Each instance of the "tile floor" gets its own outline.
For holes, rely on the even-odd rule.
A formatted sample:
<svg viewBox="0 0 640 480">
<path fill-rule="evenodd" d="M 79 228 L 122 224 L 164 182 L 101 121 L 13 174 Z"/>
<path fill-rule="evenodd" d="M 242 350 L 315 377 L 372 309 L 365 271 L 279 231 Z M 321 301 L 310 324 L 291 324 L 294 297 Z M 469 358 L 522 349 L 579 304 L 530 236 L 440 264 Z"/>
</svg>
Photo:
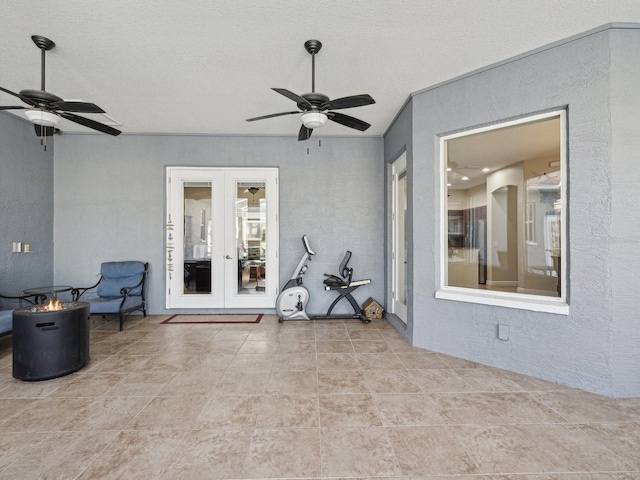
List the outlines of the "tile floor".
<svg viewBox="0 0 640 480">
<path fill-rule="evenodd" d="M 409 346 L 386 321 L 377 321 L 367 326 L 357 321 L 293 322 L 278 324 L 275 316 L 266 316 L 258 325 L 160 325 L 165 316 L 153 316 L 146 319 L 132 317 L 124 332 L 117 332 L 117 322 L 92 318 L 91 363 L 75 374 L 48 381 L 23 382 L 12 378 L 11 336 L 0 338 L 0 479 L 296 479 L 323 479 L 574 480 L 640 480 L 640 399 L 614 400 Z"/>
</svg>

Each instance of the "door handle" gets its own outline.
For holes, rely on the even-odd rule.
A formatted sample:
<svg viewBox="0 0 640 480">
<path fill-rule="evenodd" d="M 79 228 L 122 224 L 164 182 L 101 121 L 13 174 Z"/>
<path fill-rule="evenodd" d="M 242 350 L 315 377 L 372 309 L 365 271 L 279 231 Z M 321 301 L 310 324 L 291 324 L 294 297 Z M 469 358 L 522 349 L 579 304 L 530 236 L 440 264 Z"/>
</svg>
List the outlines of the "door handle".
<svg viewBox="0 0 640 480">
<path fill-rule="evenodd" d="M 233 259 L 231 256 L 227 255 L 224 257 L 227 259 Z"/>
</svg>

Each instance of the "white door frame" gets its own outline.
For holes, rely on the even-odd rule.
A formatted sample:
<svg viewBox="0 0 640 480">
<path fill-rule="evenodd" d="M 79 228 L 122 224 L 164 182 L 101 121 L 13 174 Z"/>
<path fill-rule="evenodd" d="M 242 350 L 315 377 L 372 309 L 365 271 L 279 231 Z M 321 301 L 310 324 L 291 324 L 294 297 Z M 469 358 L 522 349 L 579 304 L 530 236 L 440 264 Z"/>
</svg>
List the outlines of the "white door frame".
<svg viewBox="0 0 640 480">
<path fill-rule="evenodd" d="M 407 286 L 406 241 L 406 218 L 404 218 L 404 209 L 399 213 L 399 197 L 400 193 L 398 185 L 403 173 L 406 180 L 406 151 L 401 156 L 392 163 L 391 168 L 392 199 L 391 204 L 392 246 L 391 291 L 391 304 L 390 313 L 392 313 L 405 323 L 407 323 L 407 306 L 408 298 L 405 298 L 405 303 L 398 301 L 399 295 L 398 290 L 401 288 L 406 290 Z M 406 185 L 405 184 L 404 194 L 405 196 L 402 204 L 406 207 L 407 199 Z"/>
<path fill-rule="evenodd" d="M 165 242 L 166 246 L 165 265 L 165 308 L 170 309 L 273 308 L 277 296 L 279 277 L 278 254 L 278 168 L 240 168 L 184 167 L 166 167 L 166 215 Z M 266 188 L 267 212 L 266 225 L 266 241 L 269 246 L 265 260 L 265 288 L 263 294 L 240 295 L 237 291 L 238 279 L 238 254 L 235 241 L 236 209 L 236 184 L 241 181 L 265 182 Z M 211 231 L 212 238 L 211 261 L 211 293 L 184 294 L 184 226 L 183 221 L 184 211 L 183 188 L 184 182 L 210 182 L 212 187 L 211 216 L 213 227 Z"/>
</svg>

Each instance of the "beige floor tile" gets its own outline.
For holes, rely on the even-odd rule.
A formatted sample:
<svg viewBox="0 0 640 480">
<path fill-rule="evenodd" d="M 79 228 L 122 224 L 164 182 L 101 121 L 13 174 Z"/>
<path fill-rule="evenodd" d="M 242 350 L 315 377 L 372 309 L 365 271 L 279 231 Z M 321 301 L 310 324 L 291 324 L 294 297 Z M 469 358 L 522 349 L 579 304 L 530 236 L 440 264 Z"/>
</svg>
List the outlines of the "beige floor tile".
<svg viewBox="0 0 640 480">
<path fill-rule="evenodd" d="M 399 358 L 395 353 L 357 353 L 356 356 L 363 370 L 400 370 L 406 368 Z"/>
<path fill-rule="evenodd" d="M 33 451 L 38 450 L 38 445 L 43 439 L 42 433 L 38 432 L 21 432 L 17 433 L 3 433 L 0 437 L 0 478 L 9 478 L 1 474 L 8 466 L 14 462 L 20 463 L 23 456 L 28 455 Z"/>
<path fill-rule="evenodd" d="M 581 423 L 615 421 L 637 421 L 640 415 L 636 403 L 630 403 L 623 400 L 617 400 L 586 392 L 571 389 L 562 391 L 550 392 L 537 392 L 533 394 L 538 400 L 549 407 L 570 422 Z"/>
<path fill-rule="evenodd" d="M 483 368 L 487 368 L 484 365 L 461 358 L 440 353 L 437 353 L 437 355 L 449 368 L 458 369 Z"/>
<path fill-rule="evenodd" d="M 196 429 L 244 428 L 254 428 L 261 410 L 262 402 L 262 397 L 255 395 L 213 395 L 207 400 L 195 422 L 194 427 Z"/>
<path fill-rule="evenodd" d="M 347 330 L 343 328 L 339 329 L 318 328 L 315 332 L 315 340 L 320 341 L 348 341 L 351 339 Z"/>
<path fill-rule="evenodd" d="M 378 410 L 371 394 L 342 394 L 338 395 L 319 395 L 320 417 L 320 425 L 323 427 L 356 427 L 381 426 L 382 424 Z"/>
<path fill-rule="evenodd" d="M 122 355 L 119 354 L 110 356 L 91 369 L 91 373 L 122 373 L 141 372 L 146 371 L 148 363 L 157 357 L 153 355 Z"/>
<path fill-rule="evenodd" d="M 392 349 L 389 346 L 385 341 L 356 340 L 351 342 L 356 353 L 393 353 Z"/>
<path fill-rule="evenodd" d="M 321 428 L 322 468 L 322 476 L 327 477 L 373 477 L 398 476 L 402 473 L 392 446 L 384 427 L 337 427 L 335 428 Z"/>
<path fill-rule="evenodd" d="M 586 434 L 593 438 L 598 442 L 604 445 L 616 455 L 625 458 L 628 463 L 636 470 L 640 471 L 640 417 L 637 423 L 596 423 L 583 426 L 582 429 Z"/>
<path fill-rule="evenodd" d="M 316 354 L 316 341 L 301 341 L 285 342 L 281 341 L 278 346 L 276 354 L 293 354 L 291 353 L 302 354 L 306 353 L 309 354 Z"/>
<path fill-rule="evenodd" d="M 522 387 L 507 376 L 503 375 L 500 370 L 488 368 L 473 368 L 457 369 L 453 370 L 467 383 L 476 391 L 483 392 L 502 392 L 523 391 Z"/>
<path fill-rule="evenodd" d="M 360 368 L 360 365 L 354 353 L 317 353 L 317 370 L 356 370 Z"/>
<path fill-rule="evenodd" d="M 267 372 L 271 371 L 275 356 L 275 348 L 273 353 L 237 353 L 228 366 L 228 371 L 235 371 L 240 372 L 244 371 L 249 372 Z"/>
<path fill-rule="evenodd" d="M 59 430 L 74 416 L 83 408 L 90 404 L 94 400 L 91 398 L 42 398 L 30 403 L 29 406 L 0 425 L 0 432 L 32 432 L 36 431 L 45 432 L 51 432 Z"/>
<path fill-rule="evenodd" d="M 38 478 L 47 479 L 76 478 L 109 444 L 116 436 L 118 432 L 110 431 L 85 431 L 83 432 L 54 432 L 46 436 L 35 446 L 17 455 L 16 459 L 0 474 L 1 478 L 28 479 L 34 479 Z M 46 456 L 42 454 L 46 451 Z"/>
<path fill-rule="evenodd" d="M 279 343 L 277 340 L 246 340 L 243 344 L 238 351 L 238 354 L 275 354 L 277 350 Z"/>
<path fill-rule="evenodd" d="M 519 427 L 535 446 L 530 453 L 534 452 L 540 457 L 544 456 L 555 466 L 557 471 L 571 472 L 576 471 L 580 472 L 599 471 L 624 471 L 633 470 L 633 466 L 623 458 L 613 452 L 600 439 L 593 435 L 581 425 L 552 424 L 554 425 L 523 425 Z"/>
<path fill-rule="evenodd" d="M 368 393 L 369 391 L 364 374 L 358 370 L 323 370 L 318 372 L 318 389 L 320 392 L 333 394 L 344 393 Z"/>
<path fill-rule="evenodd" d="M 318 390 L 318 380 L 316 371 L 272 371 L 266 387 L 266 393 L 271 394 L 316 394 Z"/>
<path fill-rule="evenodd" d="M 241 478 L 241 472 L 250 443 L 251 431 L 244 429 L 226 429 L 220 430 L 193 431 L 186 433 L 173 459 L 160 478 L 164 480 L 199 480 Z"/>
<path fill-rule="evenodd" d="M 363 372 L 365 377 L 365 381 L 370 391 L 374 393 L 420 393 L 421 389 L 407 370 L 368 370 Z"/>
<path fill-rule="evenodd" d="M 316 356 L 312 353 L 281 353 L 275 355 L 272 366 L 273 371 L 297 371 L 316 370 Z"/>
<path fill-rule="evenodd" d="M 219 381 L 214 391 L 215 395 L 229 395 L 233 394 L 244 395 L 252 395 L 265 393 L 269 375 L 264 372 L 227 371 Z"/>
<path fill-rule="evenodd" d="M 124 429 L 138 413 L 149 404 L 153 397 L 101 397 L 94 400 L 84 407 L 59 429 L 66 431 L 112 430 L 117 431 Z"/>
<path fill-rule="evenodd" d="M 203 396 L 192 396 L 188 397 L 156 397 L 149 402 L 132 420 L 126 428 L 140 430 L 181 430 L 195 428 L 196 420 L 207 402 L 207 397 Z"/>
<path fill-rule="evenodd" d="M 447 368 L 445 364 L 435 353 L 429 353 L 423 352 L 421 353 L 397 353 L 398 356 L 407 369 L 440 369 Z"/>
<path fill-rule="evenodd" d="M 446 423 L 452 425 L 483 425 L 502 424 L 504 420 L 486 401 L 481 394 L 471 393 L 432 393 L 427 394 L 434 404 L 434 407 L 445 420 Z"/>
<path fill-rule="evenodd" d="M 366 328 L 354 328 L 348 330 L 349 338 L 353 341 L 359 341 L 366 340 L 364 341 L 384 342 L 384 338 L 378 330 L 370 328 L 364 327 Z"/>
<path fill-rule="evenodd" d="M 525 392 L 502 392 L 500 393 L 484 393 L 480 395 L 485 401 L 489 405 L 503 417 L 505 423 L 519 424 L 520 423 L 565 423 L 564 419 L 529 393 Z"/>
<path fill-rule="evenodd" d="M 317 353 L 354 353 L 354 349 L 351 341 L 335 341 L 317 341 L 316 344 Z"/>
<path fill-rule="evenodd" d="M 458 425 L 449 427 L 456 439 L 469 455 L 471 459 L 481 473 L 487 473 L 542 473 L 552 471 L 556 471 L 556 467 L 550 458 L 537 454 L 536 445 L 531 436 L 522 430 L 522 426 L 506 425 Z"/>
<path fill-rule="evenodd" d="M 159 477 L 182 445 L 185 431 L 168 431 L 126 431 L 120 432 L 107 448 L 105 448 L 80 476 L 77 480 L 108 480 L 154 478 Z"/>
<path fill-rule="evenodd" d="M 451 369 L 426 369 L 424 370 L 409 370 L 410 374 L 416 382 L 425 393 L 432 392 L 469 392 L 473 390 L 471 386 L 467 383 Z"/>
<path fill-rule="evenodd" d="M 298 478 L 319 477 L 321 461 L 319 430 L 315 428 L 282 428 L 278 429 L 254 429 L 250 445 L 241 474 L 242 478 Z"/>
<path fill-rule="evenodd" d="M 255 424 L 256 428 L 278 428 L 301 427 L 319 427 L 318 395 L 304 395 L 266 395 L 261 397 Z"/>
<path fill-rule="evenodd" d="M 388 427 L 387 431 L 402 470 L 405 475 L 436 475 L 469 474 L 479 473 L 474 463 L 465 450 L 457 441 L 446 426 L 422 426 L 418 427 Z"/>
<path fill-rule="evenodd" d="M 374 394 L 374 399 L 384 426 L 419 426 L 440 425 L 445 423 L 443 416 L 437 411 L 432 400 L 423 394 L 397 394 Z"/>
<path fill-rule="evenodd" d="M 119 382 L 103 394 L 105 396 L 120 396 L 124 397 L 141 396 L 145 397 L 157 395 L 163 389 L 165 385 L 175 377 L 175 372 L 167 373 L 132 373 L 128 374 Z"/>
<path fill-rule="evenodd" d="M 189 370 L 175 376 L 166 384 L 162 388 L 157 395 L 161 396 L 191 396 L 208 395 L 212 393 L 223 375 L 223 371 L 207 369 L 203 368 L 199 370 Z"/>
<path fill-rule="evenodd" d="M 127 377 L 127 373 L 90 373 L 85 375 L 79 375 L 69 376 L 73 380 L 66 384 L 51 394 L 51 397 L 66 397 L 70 398 L 77 397 L 96 397 L 102 395 L 115 385 Z"/>
</svg>

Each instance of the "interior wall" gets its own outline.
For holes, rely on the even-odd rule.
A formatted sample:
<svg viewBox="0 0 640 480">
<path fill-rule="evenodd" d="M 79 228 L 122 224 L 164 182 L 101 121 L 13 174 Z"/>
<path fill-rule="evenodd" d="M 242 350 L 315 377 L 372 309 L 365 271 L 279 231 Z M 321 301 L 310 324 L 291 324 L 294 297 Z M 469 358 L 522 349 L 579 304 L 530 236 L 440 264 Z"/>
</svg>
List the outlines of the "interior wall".
<svg viewBox="0 0 640 480">
<path fill-rule="evenodd" d="M 40 145 L 40 141 L 35 134 L 33 125 L 0 111 L 0 293 L 7 295 L 16 295 L 26 288 L 51 285 L 53 278 L 53 174 L 54 142 L 50 137 L 47 142 L 47 151 Z M 29 243 L 31 253 L 12 253 L 13 242 Z"/>
<path fill-rule="evenodd" d="M 413 343 L 417 346 L 603 394 L 618 397 L 640 396 L 639 333 L 631 318 L 638 308 L 638 301 L 629 290 L 634 272 L 640 269 L 640 242 L 632 240 L 640 233 L 637 207 L 637 164 L 632 164 L 638 150 L 638 95 L 631 85 L 639 70 L 638 40 L 640 32 L 639 26 L 614 25 L 600 28 L 414 94 L 412 99 L 413 115 L 413 183 L 421 187 L 413 191 L 412 202 L 421 207 L 411 218 L 413 233 L 412 262 L 415 270 L 429 273 L 413 277 L 413 291 L 422 293 L 412 297 Z M 563 107 L 568 109 L 568 254 L 567 290 L 570 308 L 568 316 L 437 299 L 433 295 L 439 287 L 442 242 L 439 223 L 442 189 L 439 174 L 439 136 Z M 510 340 L 497 340 L 497 324 L 510 326 Z M 620 129 L 612 134 L 612 126 Z"/>
<path fill-rule="evenodd" d="M 372 283 L 355 291 L 354 296 L 361 305 L 370 296 L 382 304 L 384 297 L 384 228 L 382 188 L 383 182 L 382 138 L 324 137 L 319 147 L 317 139 L 299 143 L 295 137 L 142 135 L 123 135 L 114 138 L 106 135 L 79 134 L 61 136 L 57 139 L 55 175 L 55 281 L 77 285 L 91 285 L 99 271 L 100 262 L 137 259 L 150 262 L 149 312 L 153 314 L 167 313 L 164 308 L 165 276 L 165 166 L 247 167 L 279 167 L 279 240 L 280 287 L 291 276 L 304 251 L 301 238 L 306 233 L 315 253 L 303 282 L 312 295 L 307 310 L 311 313 L 325 313 L 335 296 L 323 288 L 324 273 L 338 274 L 338 266 L 346 250 L 354 252 L 349 266 L 354 267 L 354 278 L 372 278 Z M 347 305 L 336 311 L 351 311 Z"/>
</svg>

